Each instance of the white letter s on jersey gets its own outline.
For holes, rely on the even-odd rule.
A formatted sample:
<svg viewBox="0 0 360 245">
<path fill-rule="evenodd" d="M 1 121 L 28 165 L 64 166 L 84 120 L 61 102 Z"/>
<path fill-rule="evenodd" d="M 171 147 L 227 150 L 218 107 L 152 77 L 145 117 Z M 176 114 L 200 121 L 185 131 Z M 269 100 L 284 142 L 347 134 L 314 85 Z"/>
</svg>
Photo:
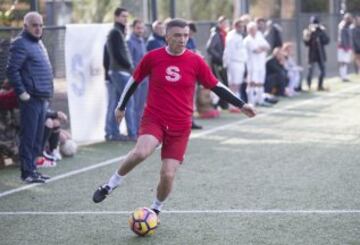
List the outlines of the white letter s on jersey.
<svg viewBox="0 0 360 245">
<path fill-rule="evenodd" d="M 167 66 L 166 73 L 167 75 L 165 77 L 167 81 L 172 82 L 176 82 L 180 80 L 181 76 L 180 73 L 179 75 L 180 69 L 176 66 L 169 66 L 168 68 Z"/>
</svg>

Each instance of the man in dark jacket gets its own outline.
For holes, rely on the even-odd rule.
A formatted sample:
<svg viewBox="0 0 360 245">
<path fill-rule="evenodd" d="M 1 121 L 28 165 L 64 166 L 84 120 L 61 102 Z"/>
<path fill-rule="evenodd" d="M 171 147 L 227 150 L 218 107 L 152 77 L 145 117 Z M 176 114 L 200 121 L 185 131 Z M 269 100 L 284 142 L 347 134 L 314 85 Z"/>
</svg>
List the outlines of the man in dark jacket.
<svg viewBox="0 0 360 245">
<path fill-rule="evenodd" d="M 324 91 L 323 81 L 325 76 L 325 68 L 326 56 L 325 47 L 330 41 L 328 36 L 325 31 L 325 27 L 320 24 L 318 17 L 312 16 L 310 20 L 310 24 L 303 32 L 303 40 L 305 44 L 309 49 L 308 57 L 309 67 L 307 79 L 307 83 L 310 91 L 313 72 L 315 64 L 318 64 L 320 72 L 318 83 L 318 91 Z"/>
<path fill-rule="evenodd" d="M 356 71 L 359 75 L 360 71 L 360 16 L 356 16 L 355 21 L 355 25 L 352 30 L 352 35 L 353 47 L 354 55 L 356 66 Z"/>
<path fill-rule="evenodd" d="M 227 78 L 227 74 L 226 70 L 223 66 L 223 55 L 225 46 L 226 30 L 228 26 L 228 19 L 223 16 L 218 18 L 217 25 L 211 29 L 210 39 L 207 41 L 206 48 L 208 55 L 211 69 L 216 77 L 218 79 L 227 86 L 228 85 Z M 226 109 L 228 108 L 228 104 L 221 99 L 218 104 L 221 108 Z"/>
<path fill-rule="evenodd" d="M 134 66 L 135 68 L 139 63 L 141 59 L 142 59 L 146 52 L 146 47 L 144 37 L 145 26 L 143 21 L 139 19 L 134 19 L 131 25 L 132 32 L 127 41 L 127 42 Z M 148 89 L 148 81 L 146 80 L 141 83 L 138 88 L 134 95 L 134 113 L 135 117 L 136 129 L 138 131 L 143 113 L 146 101 Z"/>
<path fill-rule="evenodd" d="M 285 96 L 285 88 L 287 84 L 288 81 L 287 76 L 287 71 L 285 70 L 284 63 L 284 55 L 282 51 L 279 47 L 276 47 L 273 51 L 272 56 L 267 60 L 266 65 L 266 75 L 265 88 L 265 92 L 270 94 L 282 96 Z"/>
<path fill-rule="evenodd" d="M 53 96 L 53 76 L 52 69 L 46 49 L 41 40 L 43 32 L 43 21 L 41 16 L 36 12 L 30 12 L 24 16 L 24 29 L 15 40 L 11 44 L 7 68 L 7 75 L 10 83 L 12 84 L 19 99 L 20 115 L 20 140 L 19 153 L 21 168 L 21 177 L 24 182 L 29 183 L 44 183 L 49 177 L 43 175 L 36 171 L 36 166 L 35 161 L 37 156 L 41 154 L 42 150 L 42 142 L 45 117 L 49 98 Z"/>
<path fill-rule="evenodd" d="M 146 48 L 148 52 L 149 51 L 166 46 L 165 35 L 165 26 L 163 22 L 158 20 L 157 20 L 152 23 L 152 31 L 153 31 L 146 44 Z"/>
<path fill-rule="evenodd" d="M 129 102 L 129 106 L 126 112 L 125 118 L 128 132 L 128 137 L 120 135 L 119 128 L 114 116 L 114 112 L 118 102 L 127 82 L 131 75 L 134 68 L 131 57 L 125 37 L 126 33 L 125 32 L 129 13 L 123 8 L 117 8 L 114 13 L 115 23 L 107 38 L 106 48 L 109 56 L 109 66 L 110 82 L 108 85 L 109 100 L 108 104 L 105 131 L 105 139 L 110 141 L 115 140 L 135 140 L 137 136 L 134 111 L 134 102 L 132 98 Z"/>
</svg>

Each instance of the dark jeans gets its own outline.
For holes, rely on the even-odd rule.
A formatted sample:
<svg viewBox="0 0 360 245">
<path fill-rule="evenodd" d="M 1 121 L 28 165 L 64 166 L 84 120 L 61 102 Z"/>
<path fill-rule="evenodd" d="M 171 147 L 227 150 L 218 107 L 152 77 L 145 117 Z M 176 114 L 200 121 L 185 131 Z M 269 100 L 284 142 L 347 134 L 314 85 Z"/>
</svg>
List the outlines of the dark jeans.
<svg viewBox="0 0 360 245">
<path fill-rule="evenodd" d="M 36 170 L 36 165 L 35 161 L 38 156 L 42 153 L 42 148 L 43 134 L 45 121 L 46 111 L 48 106 L 48 102 L 47 100 L 31 97 L 29 101 L 24 102 L 20 101 L 19 105 L 20 109 L 20 138 L 19 155 L 21 167 L 21 176 L 23 179 L 27 177 Z"/>
<path fill-rule="evenodd" d="M 106 117 L 105 128 L 105 138 L 115 138 L 120 136 L 119 126 L 117 122 L 116 123 L 115 113 L 115 109 L 120 98 L 121 94 L 118 93 L 115 86 L 111 81 L 107 81 L 106 84 L 108 95 L 108 101 Z"/>
<path fill-rule="evenodd" d="M 128 132 L 128 136 L 131 138 L 136 138 L 138 133 L 137 131 L 135 119 L 134 106 L 134 100 L 133 96 L 132 96 L 127 103 L 125 113 L 125 119 L 127 127 Z M 128 81 L 130 77 L 130 75 L 124 75 L 123 73 L 116 71 L 112 71 L 110 75 L 112 84 L 113 84 L 114 92 L 120 95 L 122 94 Z M 116 102 L 112 101 L 114 106 L 115 107 L 107 109 L 113 111 L 114 114 L 118 101 L 118 99 Z"/>
<path fill-rule="evenodd" d="M 326 74 L 325 73 L 325 63 L 323 62 L 313 62 L 309 64 L 308 74 L 307 78 L 307 82 L 309 89 L 311 86 L 313 74 L 314 69 L 316 64 L 318 65 L 320 73 L 319 75 L 318 82 L 318 88 L 323 88 L 323 81 Z"/>
<path fill-rule="evenodd" d="M 266 80 L 264 86 L 265 92 L 268 93 L 276 95 L 284 96 L 285 94 L 285 89 L 287 85 L 287 78 L 285 74 L 280 73 L 276 74 L 266 75 Z"/>
</svg>

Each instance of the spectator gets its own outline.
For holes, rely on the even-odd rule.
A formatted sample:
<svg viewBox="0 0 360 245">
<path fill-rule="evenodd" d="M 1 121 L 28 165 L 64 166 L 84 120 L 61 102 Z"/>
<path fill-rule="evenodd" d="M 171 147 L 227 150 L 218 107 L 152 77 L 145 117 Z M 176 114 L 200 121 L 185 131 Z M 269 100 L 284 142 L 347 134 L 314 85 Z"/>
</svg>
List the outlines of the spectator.
<svg viewBox="0 0 360 245">
<path fill-rule="evenodd" d="M 284 66 L 287 72 L 288 81 L 288 85 L 286 89 L 286 93 L 287 95 L 292 96 L 296 94 L 296 90 L 297 92 L 301 86 L 301 79 L 300 72 L 303 70 L 301 66 L 298 66 L 295 60 L 293 50 L 293 43 L 289 42 L 288 42 L 284 44 L 282 49 L 285 57 L 284 62 Z"/>
<path fill-rule="evenodd" d="M 191 22 L 188 23 L 189 29 L 189 37 L 188 41 L 186 45 L 186 48 L 191 50 L 194 52 L 199 54 L 200 55 L 199 51 L 197 50 L 197 46 L 195 41 L 194 36 L 197 31 L 197 29 L 195 23 Z M 194 117 L 192 117 L 192 129 L 202 129 L 202 126 L 197 124 L 194 119 Z M 196 96 L 195 101 L 199 93 L 198 92 L 201 88 L 197 86 L 196 91 Z M 195 102 L 195 107 L 197 111 L 197 108 L 196 104 Z"/>
<path fill-rule="evenodd" d="M 144 25 L 143 21 L 139 19 L 135 19 L 131 24 L 132 32 L 127 41 L 127 42 L 132 59 L 135 68 L 146 53 L 146 49 L 144 37 Z M 146 100 L 147 96 L 148 86 L 148 82 L 146 78 L 146 81 L 142 82 L 134 94 L 134 110 L 135 118 L 136 130 L 138 133 L 141 118 L 143 113 Z"/>
<path fill-rule="evenodd" d="M 61 160 L 61 155 L 58 150 L 61 127 L 61 124 L 67 121 L 67 117 L 65 113 L 61 111 L 54 111 L 48 108 L 46 115 L 46 119 L 44 127 L 44 135 L 43 139 L 42 146 L 43 151 L 41 156 L 36 160 L 37 167 L 56 167 L 56 160 Z"/>
<path fill-rule="evenodd" d="M 217 25 L 211 29 L 210 39 L 207 41 L 206 48 L 209 58 L 210 66 L 214 74 L 223 84 L 228 85 L 227 78 L 227 74 L 225 69 L 223 66 L 223 56 L 225 45 L 225 41 L 227 32 L 226 31 L 228 27 L 228 20 L 225 16 L 220 16 L 217 21 Z M 218 105 L 223 109 L 228 109 L 228 104 L 224 101 L 219 99 Z"/>
<path fill-rule="evenodd" d="M 326 34 L 326 30 L 324 26 L 320 24 L 319 18 L 313 15 L 310 19 L 310 23 L 308 27 L 304 29 L 303 34 L 303 40 L 305 44 L 308 48 L 308 60 L 309 66 L 307 80 L 307 84 L 310 92 L 311 87 L 313 72 L 316 63 L 318 65 L 320 72 L 318 82 L 318 91 L 325 91 L 324 87 L 323 82 L 325 75 L 325 67 L 326 57 L 325 46 L 330 42 L 328 35 Z"/>
<path fill-rule="evenodd" d="M 18 154 L 18 145 L 19 123 L 19 119 L 18 104 L 17 97 L 14 90 L 6 80 L 0 88 L 0 165 L 5 165 L 5 160 L 14 163 Z"/>
<path fill-rule="evenodd" d="M 241 84 L 244 82 L 245 64 L 247 57 L 247 52 L 246 48 L 244 44 L 242 33 L 244 28 L 243 22 L 239 19 L 234 21 L 234 29 L 230 31 L 226 37 L 226 41 L 223 58 L 223 63 L 227 70 L 227 76 L 230 90 L 238 97 L 244 100 L 246 98 L 241 98 L 240 93 Z M 230 112 L 241 112 L 237 107 L 230 106 Z"/>
<path fill-rule="evenodd" d="M 157 20 L 153 22 L 152 26 L 152 30 L 153 32 L 149 38 L 146 45 L 147 51 L 149 51 L 166 46 L 165 35 L 165 26 L 163 22 L 158 20 Z"/>
<path fill-rule="evenodd" d="M 359 75 L 360 71 L 360 16 L 357 16 L 355 20 L 355 24 L 352 30 L 352 34 L 353 48 L 355 61 L 356 67 L 356 71 Z"/>
<path fill-rule="evenodd" d="M 248 83 L 247 88 L 248 101 L 250 104 L 264 106 L 270 106 L 272 105 L 265 100 L 264 87 L 266 72 L 266 55 L 270 48 L 262 33 L 257 30 L 257 24 L 254 22 L 249 22 L 247 26 L 247 30 L 248 36 L 244 39 L 244 43 L 247 51 L 248 60 L 247 58 L 247 79 Z"/>
<path fill-rule="evenodd" d="M 265 88 L 265 92 L 268 93 L 275 95 L 284 96 L 286 95 L 285 90 L 286 85 L 288 80 L 287 75 L 287 71 L 285 70 L 284 63 L 284 55 L 281 49 L 276 47 L 273 51 L 272 55 L 268 60 L 266 63 L 266 75 Z"/>
<path fill-rule="evenodd" d="M 14 88 L 15 92 L 19 99 L 20 115 L 20 139 L 19 154 L 21 169 L 21 179 L 27 183 L 44 183 L 49 177 L 41 174 L 37 170 L 35 161 L 37 156 L 41 154 L 44 124 L 48 101 L 53 96 L 53 78 L 52 69 L 46 49 L 41 40 L 43 32 L 43 20 L 40 14 L 36 12 L 28 12 L 24 18 L 24 29 L 11 44 L 7 68 L 7 74 L 9 81 Z"/>
<path fill-rule="evenodd" d="M 280 25 L 276 23 L 275 24 L 272 20 L 268 20 L 266 24 L 267 25 L 267 29 L 264 35 L 266 39 L 270 45 L 271 49 L 272 50 L 277 47 L 281 48 L 283 44 L 282 31 L 282 29 Z"/>
<path fill-rule="evenodd" d="M 126 112 L 125 118 L 128 134 L 128 138 L 120 134 L 118 126 L 114 120 L 113 115 L 118 102 L 128 80 L 129 79 L 134 68 L 131 57 L 125 37 L 126 33 L 126 26 L 129 14 L 127 10 L 123 8 L 117 8 L 114 13 L 115 22 L 113 27 L 108 36 L 106 46 L 109 56 L 109 73 L 111 82 L 109 88 L 109 93 L 113 93 L 109 97 L 109 101 L 107 110 L 107 114 L 106 129 L 111 129 L 111 131 L 106 132 L 105 139 L 110 141 L 117 140 L 136 140 L 137 134 L 134 111 L 134 100 L 132 97 Z"/>
<path fill-rule="evenodd" d="M 343 20 L 339 23 L 338 30 L 338 49 L 337 56 L 339 64 L 339 75 L 343 82 L 349 82 L 349 80 L 347 76 L 348 71 L 347 73 L 348 66 L 351 62 L 352 54 L 352 44 L 351 29 L 350 29 L 352 22 L 352 17 L 350 13 L 346 13 L 343 18 Z"/>
</svg>

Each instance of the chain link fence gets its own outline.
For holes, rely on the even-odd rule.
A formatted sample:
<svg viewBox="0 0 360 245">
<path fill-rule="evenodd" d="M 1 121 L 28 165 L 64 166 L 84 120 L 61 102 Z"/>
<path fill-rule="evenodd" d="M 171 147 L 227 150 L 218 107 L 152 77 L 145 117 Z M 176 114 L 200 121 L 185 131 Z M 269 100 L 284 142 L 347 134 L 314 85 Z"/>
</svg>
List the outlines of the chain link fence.
<svg viewBox="0 0 360 245">
<path fill-rule="evenodd" d="M 57 78 L 65 78 L 65 55 L 64 51 L 65 39 L 65 32 L 66 28 L 63 26 L 58 26 L 56 27 L 46 27 L 44 31 L 43 41 L 48 51 L 50 60 L 53 67 L 54 75 Z M 0 28 L 0 84 L 5 78 L 5 73 L 8 55 L 11 40 L 15 37 L 21 32 L 22 28 Z"/>
</svg>

